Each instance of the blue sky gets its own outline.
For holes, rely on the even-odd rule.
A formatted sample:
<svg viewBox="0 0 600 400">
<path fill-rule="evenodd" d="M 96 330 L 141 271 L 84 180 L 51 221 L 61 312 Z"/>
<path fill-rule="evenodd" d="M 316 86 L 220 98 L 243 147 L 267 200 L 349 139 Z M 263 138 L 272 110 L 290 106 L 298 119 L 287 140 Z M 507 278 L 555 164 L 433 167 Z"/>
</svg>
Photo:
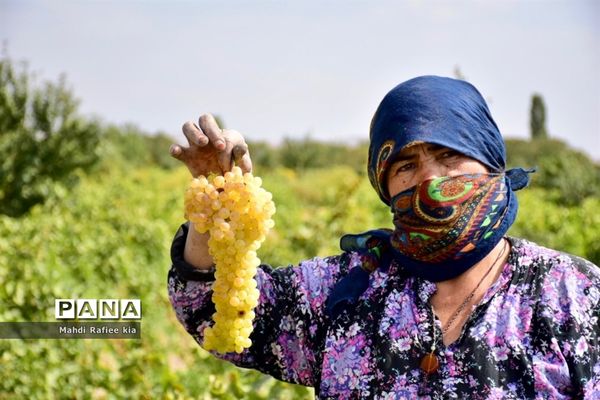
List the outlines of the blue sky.
<svg viewBox="0 0 600 400">
<path fill-rule="evenodd" d="M 180 127 L 185 120 L 197 118 L 202 112 L 213 112 L 223 117 L 228 127 L 237 129 L 251 139 L 264 139 L 276 142 L 283 136 L 303 137 L 306 133 L 315 138 L 333 141 L 367 139 L 370 119 L 381 98 L 395 85 L 414 76 L 429 74 L 452 76 L 456 66 L 487 98 L 494 117 L 505 137 L 528 137 L 529 109 L 532 92 L 542 93 L 547 106 L 549 135 L 563 139 L 600 161 L 600 2 L 590 1 L 226 1 L 0 1 L 0 40 L 6 41 L 11 58 L 27 61 L 41 79 L 55 80 L 63 72 L 81 102 L 81 111 L 115 123 L 132 122 L 151 132 L 162 130 L 183 142 Z"/>
</svg>

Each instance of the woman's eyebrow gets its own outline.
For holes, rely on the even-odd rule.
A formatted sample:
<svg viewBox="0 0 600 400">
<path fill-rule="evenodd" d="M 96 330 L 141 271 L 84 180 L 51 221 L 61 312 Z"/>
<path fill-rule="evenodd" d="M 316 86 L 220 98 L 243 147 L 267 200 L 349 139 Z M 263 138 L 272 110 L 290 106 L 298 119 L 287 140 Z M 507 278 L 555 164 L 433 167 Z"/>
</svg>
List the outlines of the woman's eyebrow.
<svg viewBox="0 0 600 400">
<path fill-rule="evenodd" d="M 402 161 L 408 161 L 413 160 L 418 157 L 418 153 L 416 152 L 414 153 L 407 153 L 409 154 L 403 153 L 405 154 L 399 153 L 396 157 L 395 156 L 391 162 L 391 164 L 396 163 Z M 430 144 L 428 145 L 427 146 L 427 151 L 432 152 L 437 152 L 445 150 L 450 150 L 450 149 L 444 146 L 439 145 L 435 144 Z"/>
<path fill-rule="evenodd" d="M 418 156 L 417 152 L 412 154 L 398 154 L 391 162 L 391 164 L 394 164 L 400 162 L 413 160 L 417 158 Z"/>
</svg>

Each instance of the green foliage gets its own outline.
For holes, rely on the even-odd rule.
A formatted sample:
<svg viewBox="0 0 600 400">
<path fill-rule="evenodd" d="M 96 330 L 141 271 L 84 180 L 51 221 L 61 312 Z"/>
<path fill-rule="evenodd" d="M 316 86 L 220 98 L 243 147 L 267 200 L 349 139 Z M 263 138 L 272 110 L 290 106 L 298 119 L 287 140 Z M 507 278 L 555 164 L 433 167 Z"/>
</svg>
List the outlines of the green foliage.
<svg viewBox="0 0 600 400">
<path fill-rule="evenodd" d="M 279 147 L 274 147 L 264 142 L 249 142 L 249 148 L 254 164 L 261 168 L 272 168 L 280 166 L 298 171 L 302 171 L 313 168 L 328 168 L 334 166 L 348 166 L 361 175 L 366 175 L 367 148 L 369 144 L 363 143 L 353 145 L 338 143 L 329 143 L 318 141 L 307 137 L 301 140 L 286 138 Z"/>
<path fill-rule="evenodd" d="M 45 204 L 34 207 L 30 213 L 19 219 L 0 216 L 0 316 L 0 321 L 50 321 L 54 319 L 54 298 L 141 298 L 143 306 L 142 340 L 0 340 L 0 398 L 50 399 L 55 398 L 174 398 L 244 398 L 259 399 L 312 398 L 310 389 L 265 378 L 258 372 L 239 369 L 214 358 L 200 348 L 178 323 L 169 303 L 166 292 L 166 273 L 169 266 L 168 246 L 182 218 L 181 194 L 187 183 L 187 170 L 168 174 L 156 168 L 131 171 L 126 175 L 117 169 L 107 174 L 83 177 L 80 185 L 69 192 L 58 188 Z"/>
<path fill-rule="evenodd" d="M 138 398 L 153 399 L 313 399 L 312 389 L 286 384 L 256 372 L 238 368 L 216 359 L 200 348 L 178 323 L 167 297 L 166 274 L 170 264 L 168 251 L 172 236 L 183 219 L 182 194 L 189 180 L 186 168 L 167 171 L 155 167 L 130 170 L 115 168 L 107 172 L 81 177 L 81 184 L 70 190 L 58 188 L 45 204 L 34 207 L 30 213 L 19 219 L 0 215 L 0 321 L 49 321 L 54 320 L 54 298 L 141 298 L 143 306 L 142 340 L 0 340 L 0 398 L 51 399 L 55 398 L 92 399 Z M 264 186 L 272 192 L 277 206 L 276 224 L 259 253 L 262 260 L 275 266 L 285 265 L 318 255 L 325 256 L 339 253 L 339 235 L 391 225 L 391 216 L 387 207 L 381 203 L 366 179 L 347 166 L 326 169 L 310 169 L 300 173 L 281 168 L 255 171 L 264 179 Z M 578 207 L 565 207 L 554 203 L 552 192 L 540 188 L 524 190 L 519 196 L 521 204 L 520 216 L 511 233 L 533 239 L 541 244 L 580 255 L 599 263 L 600 205 L 598 199 L 588 198 Z"/>
<path fill-rule="evenodd" d="M 530 111 L 530 131 L 532 139 L 543 139 L 548 137 L 547 131 L 545 126 L 546 112 L 545 105 L 542 96 L 538 94 L 533 94 Z"/>
<path fill-rule="evenodd" d="M 157 166 L 164 169 L 172 169 L 180 165 L 180 162 L 171 157 L 168 150 L 173 143 L 173 139 L 164 132 L 160 132 L 153 135 L 147 136 L 145 138 L 152 163 Z"/>
<path fill-rule="evenodd" d="M 169 155 L 169 146 L 175 142 L 171 137 L 163 133 L 159 133 L 151 135 L 143 131 L 133 124 L 126 124 L 122 126 L 108 125 L 102 128 L 100 151 L 102 155 L 102 164 L 98 168 L 102 170 L 109 170 L 115 167 L 115 164 L 122 167 L 135 168 L 155 166 L 165 169 L 173 169 L 181 164 Z"/>
<path fill-rule="evenodd" d="M 238 368 L 212 357 L 198 346 L 177 321 L 167 297 L 166 284 L 171 238 L 183 220 L 182 196 L 190 174 L 167 154 L 173 140 L 165 134 L 148 135 L 133 125 L 103 127 L 76 117 L 77 104 L 62 80 L 31 89 L 27 72 L 16 69 L 6 57 L 0 64 L 0 284 L 0 321 L 53 321 L 55 298 L 141 298 L 143 306 L 142 340 L 0 340 L 0 399 L 16 398 L 39 399 L 308 399 L 314 397 L 312 389 L 281 382 L 257 372 Z M 283 266 L 316 256 L 339 254 L 339 237 L 345 233 L 392 226 L 391 212 L 378 198 L 365 176 L 366 144 L 352 146 L 318 142 L 307 138 L 300 140 L 287 139 L 278 149 L 260 141 L 249 144 L 257 175 L 262 176 L 266 188 L 273 193 L 277 209 L 274 227 L 258 254 L 263 261 L 275 266 Z M 557 140 L 539 139 L 531 142 L 507 141 L 509 165 L 540 167 L 532 188 L 519 192 L 520 216 L 509 233 L 600 262 L 600 168 L 590 160 Z"/>
<path fill-rule="evenodd" d="M 538 187 L 548 189 L 556 202 L 566 206 L 573 206 L 581 204 L 586 198 L 600 195 L 600 165 L 596 164 L 584 154 L 570 148 L 563 142 L 553 139 L 542 139 L 530 141 L 512 139 L 506 141 L 509 167 L 520 166 L 528 167 L 537 166 L 537 172 L 532 175 L 532 187 Z"/>
<path fill-rule="evenodd" d="M 265 170 L 270 170 L 275 168 L 281 164 L 280 154 L 275 147 L 264 141 L 250 141 L 248 145 L 254 169 Z"/>
<path fill-rule="evenodd" d="M 261 257 L 268 262 L 278 266 L 285 265 L 316 256 L 326 256 L 339 253 L 339 238 L 346 233 L 364 231 L 374 226 L 391 226 L 390 211 L 379 199 L 366 178 L 361 176 L 348 166 L 339 166 L 326 169 L 310 169 L 301 174 L 289 169 L 277 169 L 269 173 L 262 174 L 265 187 L 272 193 L 277 209 L 274 219 L 276 226 L 261 249 Z"/>
<path fill-rule="evenodd" d="M 519 216 L 509 232 L 513 236 L 523 237 L 548 247 L 560 250 L 586 258 L 596 264 L 600 266 L 600 197 L 587 197 L 579 206 L 566 206 L 556 203 L 553 199 L 557 197 L 557 193 L 541 189 L 530 188 L 517 192 L 520 205 Z"/>
<path fill-rule="evenodd" d="M 49 81 L 38 87 L 31 86 L 32 78 L 25 68 L 16 66 L 5 54 L 0 61 L 0 214 L 15 216 L 22 215 L 35 205 L 43 202 L 51 193 L 57 181 L 67 186 L 73 186 L 76 182 L 74 171 L 78 169 L 87 169 L 97 161 L 98 127 L 96 123 L 87 121 L 77 115 L 78 102 L 66 85 L 64 78 L 55 83 Z"/>
</svg>

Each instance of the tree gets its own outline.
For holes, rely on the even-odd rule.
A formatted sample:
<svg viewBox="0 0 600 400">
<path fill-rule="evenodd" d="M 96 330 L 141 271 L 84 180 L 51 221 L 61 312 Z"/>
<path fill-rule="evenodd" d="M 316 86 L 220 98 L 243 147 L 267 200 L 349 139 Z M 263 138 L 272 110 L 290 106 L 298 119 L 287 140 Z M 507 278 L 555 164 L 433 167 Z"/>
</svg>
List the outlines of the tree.
<svg viewBox="0 0 600 400">
<path fill-rule="evenodd" d="M 41 203 L 52 193 L 57 182 L 70 186 L 76 183 L 77 179 L 74 173 L 77 169 L 87 169 L 97 161 L 96 149 L 98 144 L 99 126 L 94 122 L 86 121 L 77 115 L 78 102 L 67 87 L 64 75 L 56 83 L 46 82 L 38 87 L 32 85 L 33 78 L 24 65 L 16 66 L 4 51 L 0 59 L 0 213 L 15 217 L 21 216 L 35 205 Z"/>
<path fill-rule="evenodd" d="M 567 206 L 578 206 L 587 198 L 600 196 L 600 165 L 583 153 L 569 147 L 566 143 L 556 139 L 541 139 L 530 141 L 515 139 L 506 139 L 506 145 L 508 160 L 507 164 L 509 168 L 516 167 L 537 167 L 537 172 L 532 175 L 532 186 L 549 190 L 553 195 L 555 203 Z"/>
<path fill-rule="evenodd" d="M 469 80 L 465 77 L 460 68 L 459 65 L 455 65 L 453 72 L 454 78 L 458 79 L 459 80 L 467 81 Z"/>
<path fill-rule="evenodd" d="M 532 99 L 530 114 L 530 118 L 531 138 L 534 139 L 546 138 L 548 137 L 546 128 L 545 124 L 546 114 L 545 105 L 542 96 L 538 94 L 533 94 Z"/>
<path fill-rule="evenodd" d="M 127 123 L 119 126 L 112 124 L 103 125 L 101 129 L 101 161 L 98 165 L 98 170 L 103 170 L 112 169 L 116 167 L 129 168 L 137 168 L 155 166 L 165 169 L 172 169 L 181 165 L 180 162 L 169 155 L 169 146 L 176 141 L 164 132 L 152 134 L 144 131 L 133 123 Z"/>
</svg>

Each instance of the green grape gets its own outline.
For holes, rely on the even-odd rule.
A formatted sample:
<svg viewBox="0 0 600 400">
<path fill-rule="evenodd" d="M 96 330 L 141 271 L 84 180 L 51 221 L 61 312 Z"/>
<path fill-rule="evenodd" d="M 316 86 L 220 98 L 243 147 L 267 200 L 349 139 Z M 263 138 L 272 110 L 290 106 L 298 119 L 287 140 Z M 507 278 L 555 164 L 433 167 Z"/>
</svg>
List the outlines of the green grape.
<svg viewBox="0 0 600 400">
<path fill-rule="evenodd" d="M 216 267 L 212 298 L 216 312 L 213 316 L 214 325 L 205 329 L 203 347 L 208 350 L 214 350 L 221 353 L 234 351 L 240 353 L 251 346 L 252 342 L 249 338 L 253 328 L 252 322 L 255 316 L 253 309 L 257 306 L 260 295 L 255 277 L 260 261 L 256 253 L 268 232 L 275 225 L 272 219 L 275 209 L 271 194 L 262 188 L 262 180 L 249 173 L 243 174 L 239 166 L 222 175 L 201 176 L 192 180 L 184 196 L 185 218 L 193 222 L 196 230 L 201 233 L 209 232 L 209 254 L 213 257 Z"/>
</svg>

